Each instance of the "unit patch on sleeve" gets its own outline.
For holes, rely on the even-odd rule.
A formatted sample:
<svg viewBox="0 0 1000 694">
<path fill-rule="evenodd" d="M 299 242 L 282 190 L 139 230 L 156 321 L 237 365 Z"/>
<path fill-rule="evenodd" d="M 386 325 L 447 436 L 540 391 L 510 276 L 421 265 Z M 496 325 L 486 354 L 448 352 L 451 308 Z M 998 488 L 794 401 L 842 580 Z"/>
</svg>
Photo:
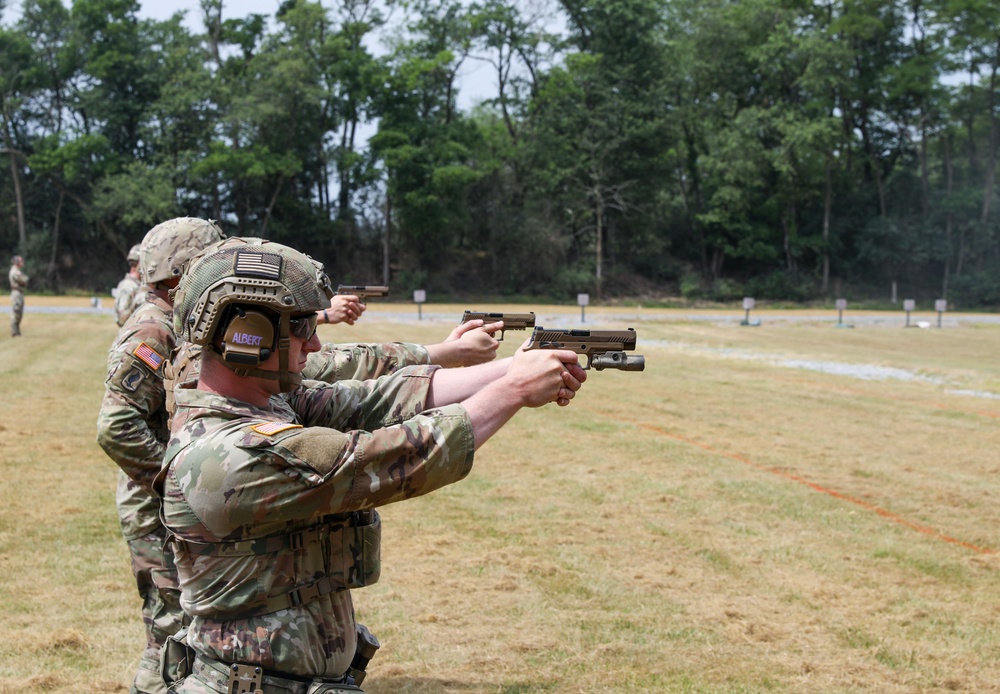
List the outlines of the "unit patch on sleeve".
<svg viewBox="0 0 1000 694">
<path fill-rule="evenodd" d="M 263 435 L 271 436 L 286 430 L 298 428 L 303 428 L 302 425 L 298 424 L 282 422 L 268 422 L 255 425 L 250 428 Z"/>
<path fill-rule="evenodd" d="M 126 390 L 130 392 L 135 392 L 143 381 L 145 377 L 144 373 L 138 366 L 133 366 L 129 372 L 121 379 L 121 386 Z"/>
<path fill-rule="evenodd" d="M 155 350 L 148 346 L 145 342 L 141 342 L 138 347 L 134 350 L 133 355 L 142 361 L 155 371 L 159 369 L 165 358 L 158 354 Z"/>
</svg>

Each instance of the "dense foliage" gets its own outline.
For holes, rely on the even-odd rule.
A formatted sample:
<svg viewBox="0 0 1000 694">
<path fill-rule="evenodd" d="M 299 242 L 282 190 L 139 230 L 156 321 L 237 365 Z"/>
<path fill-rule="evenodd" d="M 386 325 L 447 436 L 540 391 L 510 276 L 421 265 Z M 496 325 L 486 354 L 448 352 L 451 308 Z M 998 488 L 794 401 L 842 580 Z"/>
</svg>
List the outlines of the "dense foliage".
<svg viewBox="0 0 1000 694">
<path fill-rule="evenodd" d="M 1000 136 L 1000 4 L 992 0 L 562 0 L 545 6 L 509 0 L 285 1 L 273 17 L 226 18 L 222 0 L 201 0 L 203 32 L 191 32 L 178 16 L 166 22 L 139 19 L 137 0 L 24 0 L 22 13 L 0 29 L 0 134 L 5 162 L 0 179 L 0 249 L 27 255 L 35 289 L 106 289 L 122 275 L 126 251 L 157 221 L 182 214 L 220 219 L 230 234 L 263 236 L 302 248 L 325 262 L 336 282 L 390 282 L 402 295 L 418 286 L 438 294 L 647 296 L 812 298 L 833 295 L 943 297 L 965 307 L 1000 303 L 996 162 Z M 471 108 L 460 108 L 461 74 L 484 61 L 494 73 L 495 94 Z"/>
</svg>

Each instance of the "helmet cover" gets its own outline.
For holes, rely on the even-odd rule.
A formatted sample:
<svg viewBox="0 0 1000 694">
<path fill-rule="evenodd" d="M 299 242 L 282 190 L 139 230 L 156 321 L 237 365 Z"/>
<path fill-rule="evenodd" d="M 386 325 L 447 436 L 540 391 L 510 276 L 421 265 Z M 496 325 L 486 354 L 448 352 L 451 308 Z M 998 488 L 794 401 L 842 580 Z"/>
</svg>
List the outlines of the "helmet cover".
<svg viewBox="0 0 1000 694">
<path fill-rule="evenodd" d="M 332 286 L 322 264 L 293 248 L 258 238 L 234 237 L 208 247 L 191 262 L 174 295 L 174 317 L 176 333 L 194 344 L 211 345 L 217 335 L 226 307 L 233 306 L 266 308 L 278 317 L 303 315 L 328 308 L 333 294 Z"/>
<path fill-rule="evenodd" d="M 181 277 L 191 259 L 209 244 L 225 239 L 225 235 L 214 221 L 190 217 L 180 217 L 163 222 L 155 226 L 147 233 L 142 242 L 139 253 L 141 278 L 144 283 L 154 285 L 159 282 Z"/>
<path fill-rule="evenodd" d="M 204 354 L 222 363 L 239 375 L 279 380 L 281 392 L 288 392 L 302 382 L 301 374 L 292 372 L 289 366 L 289 352 L 292 318 L 311 315 L 328 307 L 334 292 L 322 264 L 295 249 L 262 239 L 234 237 L 208 247 L 192 261 L 173 294 L 175 332 L 186 340 L 206 347 Z M 259 345 L 256 358 L 250 359 L 226 342 L 229 322 L 260 311 L 274 329 L 265 332 L 276 337 L 272 346 Z M 278 367 L 276 371 L 257 368 L 271 353 L 270 347 L 277 347 Z"/>
</svg>

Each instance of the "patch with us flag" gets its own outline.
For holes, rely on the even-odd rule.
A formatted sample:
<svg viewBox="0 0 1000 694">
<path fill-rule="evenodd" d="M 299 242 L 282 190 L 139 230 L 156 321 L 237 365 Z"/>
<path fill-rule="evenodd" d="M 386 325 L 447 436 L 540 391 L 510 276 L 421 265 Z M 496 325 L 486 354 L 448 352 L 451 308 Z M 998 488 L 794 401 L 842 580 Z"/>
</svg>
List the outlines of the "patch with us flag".
<svg viewBox="0 0 1000 694">
<path fill-rule="evenodd" d="M 142 361 L 155 371 L 159 369 L 165 358 L 144 342 L 141 342 L 137 348 L 133 351 L 133 355 Z"/>
<path fill-rule="evenodd" d="M 302 425 L 298 424 L 282 422 L 268 422 L 255 425 L 251 427 L 254 431 L 267 436 L 271 436 L 286 430 L 297 428 L 303 428 Z"/>
<path fill-rule="evenodd" d="M 238 276 L 256 277 L 274 280 L 280 280 L 283 259 L 280 255 L 258 251 L 241 250 L 236 253 L 234 263 L 234 274 Z"/>
</svg>

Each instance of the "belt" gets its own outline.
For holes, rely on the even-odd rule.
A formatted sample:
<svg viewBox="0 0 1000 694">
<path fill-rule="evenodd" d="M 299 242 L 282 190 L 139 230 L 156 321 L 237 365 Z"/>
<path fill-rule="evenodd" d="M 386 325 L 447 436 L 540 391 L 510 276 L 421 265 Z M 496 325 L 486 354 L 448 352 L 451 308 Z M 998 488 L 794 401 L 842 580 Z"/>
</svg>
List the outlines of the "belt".
<svg viewBox="0 0 1000 694">
<path fill-rule="evenodd" d="M 300 678 L 292 676 L 282 676 L 264 671 L 261 681 L 261 691 L 265 694 L 308 694 L 311 687 L 324 684 L 335 685 L 345 685 L 345 691 L 362 691 L 349 684 L 346 676 L 335 678 Z M 205 683 L 212 689 L 220 694 L 229 694 L 230 673 L 232 664 L 219 661 L 198 654 L 193 665 L 192 674 Z"/>
</svg>

